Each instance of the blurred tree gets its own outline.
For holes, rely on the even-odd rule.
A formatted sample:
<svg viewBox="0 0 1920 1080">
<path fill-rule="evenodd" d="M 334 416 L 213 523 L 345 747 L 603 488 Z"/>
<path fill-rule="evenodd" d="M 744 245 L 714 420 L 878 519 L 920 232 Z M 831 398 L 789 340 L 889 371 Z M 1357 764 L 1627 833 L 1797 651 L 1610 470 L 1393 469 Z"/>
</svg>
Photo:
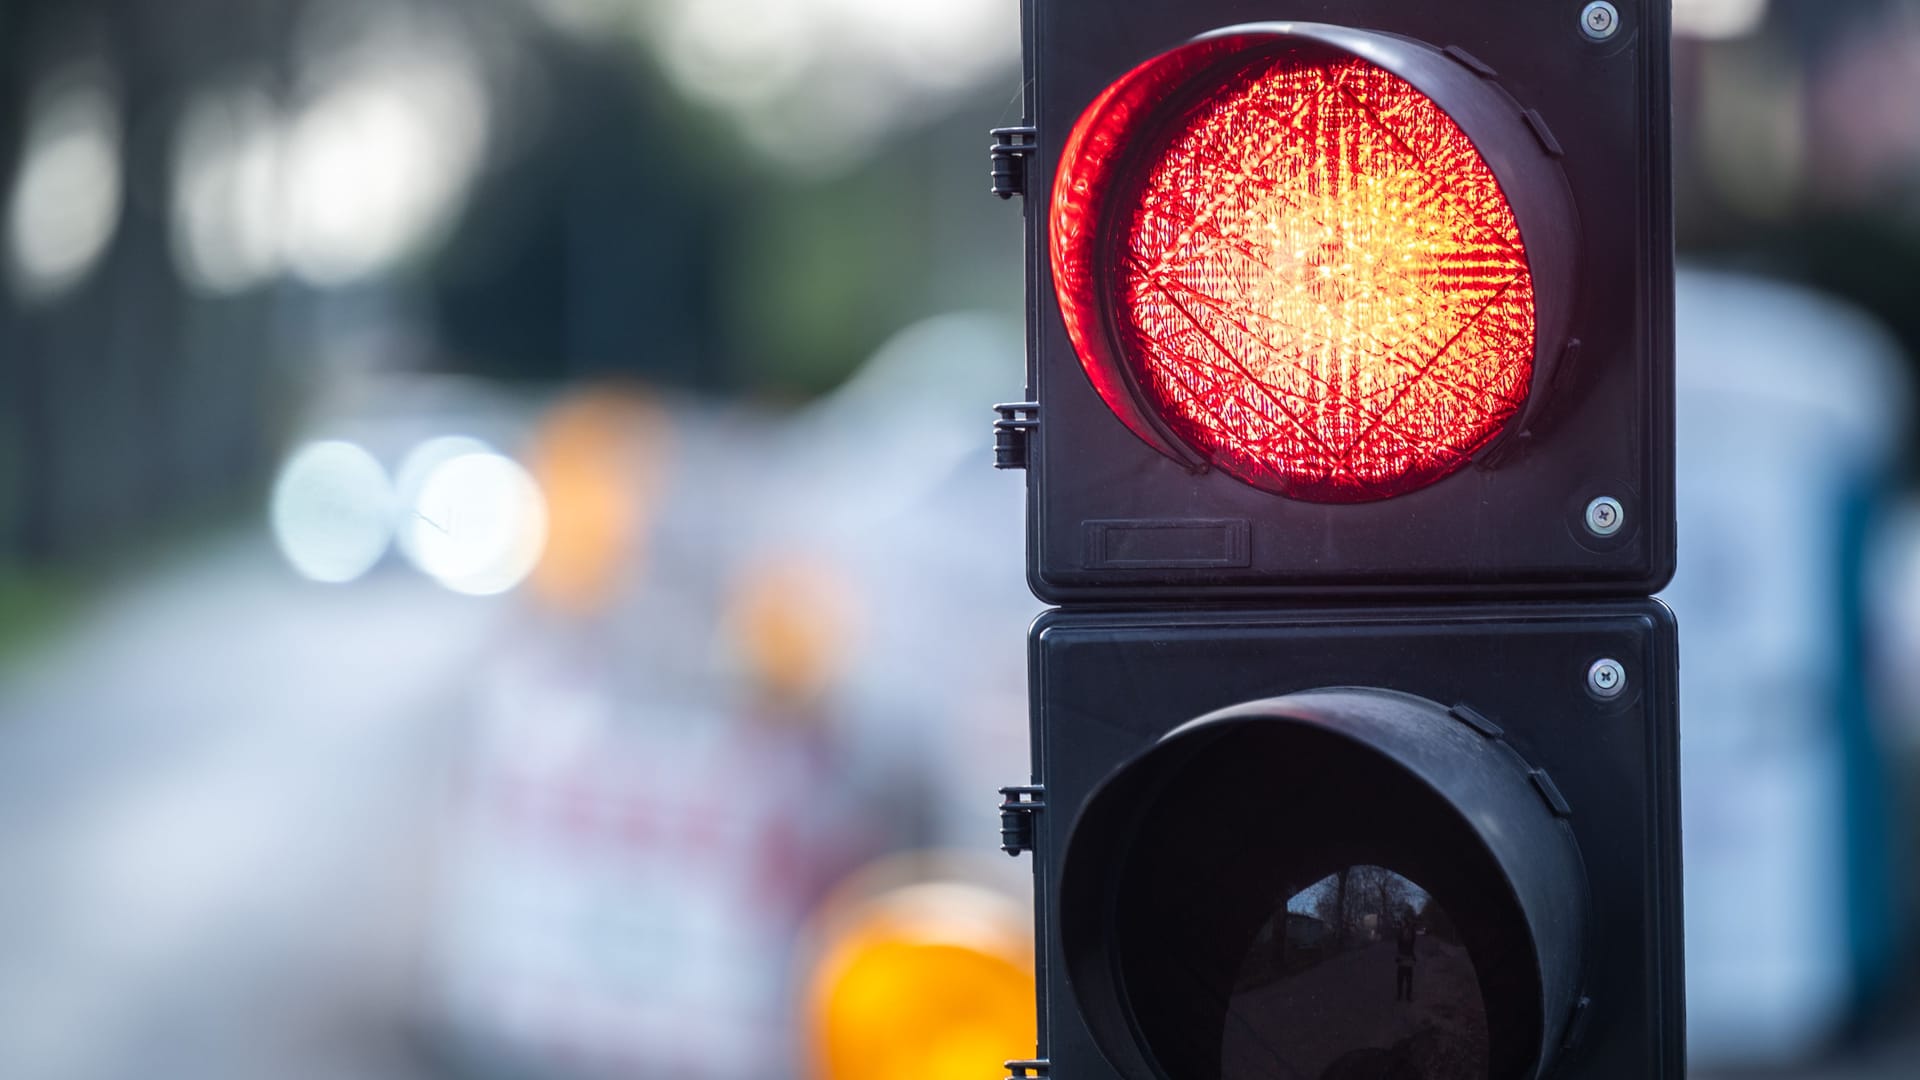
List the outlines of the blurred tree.
<svg viewBox="0 0 1920 1080">
<path fill-rule="evenodd" d="M 991 91 L 950 90 L 888 130 L 902 132 L 805 174 L 755 152 L 732 118 L 691 105 L 655 70 L 656 54 L 624 33 L 591 38 L 559 32 L 523 0 L 19 0 L 0 4 L 0 195 L 18 186 L 34 102 L 52 79 L 76 68 L 97 73 L 113 106 L 112 231 L 98 260 L 55 296 L 0 289 L 0 559 L 67 560 L 147 544 L 156 525 L 198 519 L 259 492 L 301 399 L 371 365 L 547 381 L 614 373 L 706 391 L 793 400 L 835 387 L 901 326 L 952 309 L 1018 309 L 1022 287 L 1017 267 L 1018 217 L 983 193 L 982 126 L 1018 114 L 1016 73 Z M 393 86 L 363 87 L 326 49 L 391 61 L 432 45 L 468 65 L 486 99 L 488 137 L 475 188 L 424 236 L 437 244 L 330 281 L 297 249 L 317 227 L 288 189 L 336 191 L 323 226 L 385 219 L 350 200 L 384 195 L 420 162 L 365 158 L 396 149 L 353 126 L 379 123 Z M 268 267 L 257 275 L 214 284 L 181 269 L 180 202 L 193 162 L 181 157 L 189 117 L 213 116 L 214 143 L 238 139 L 231 114 L 198 108 L 240 93 L 257 103 L 270 160 Z M 354 107 L 321 116 L 364 154 L 351 162 L 306 160 L 308 121 L 341 98 Z M 350 191 L 305 174 L 318 167 L 376 172 Z M 230 209 L 237 180 L 212 180 L 210 205 Z"/>
<path fill-rule="evenodd" d="M 0 336 L 6 354 L 0 389 L 0 556 L 33 561 L 100 553 L 193 517 L 258 475 L 272 428 L 267 306 L 260 297 L 215 308 L 188 297 L 173 267 L 167 217 L 172 126 L 180 97 L 196 80 L 246 54 L 273 64 L 283 36 L 276 9 L 232 0 L 198 0 L 187 7 L 105 0 L 20 0 L 0 9 L 0 193 L 5 196 L 4 256 L 8 269 L 0 299 Z M 99 198 L 103 242 L 52 285 L 25 260 L 30 230 L 68 243 L 84 202 L 76 185 Z M 97 103 L 84 134 L 106 157 L 64 159 L 43 206 L 23 195 L 30 170 L 61 153 L 60 102 L 77 98 Z M 218 20 L 222 35 L 190 33 L 183 22 L 202 25 Z"/>
<path fill-rule="evenodd" d="M 668 109 L 667 93 L 619 54 L 548 35 L 539 59 L 549 98 L 542 123 L 516 157 L 483 180 L 453 236 L 431 263 L 430 276 L 447 364 L 458 370 L 494 376 L 552 378 L 615 374 L 638 375 L 652 381 L 718 390 L 730 387 L 731 334 L 718 308 L 722 260 L 741 195 L 736 184 Z"/>
</svg>

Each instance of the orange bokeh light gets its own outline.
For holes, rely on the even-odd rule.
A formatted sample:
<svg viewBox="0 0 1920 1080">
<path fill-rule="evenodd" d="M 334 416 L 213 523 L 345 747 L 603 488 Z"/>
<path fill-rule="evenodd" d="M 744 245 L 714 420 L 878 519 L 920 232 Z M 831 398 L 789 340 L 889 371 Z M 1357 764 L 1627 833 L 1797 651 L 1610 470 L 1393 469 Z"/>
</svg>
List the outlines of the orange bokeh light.
<svg viewBox="0 0 1920 1080">
<path fill-rule="evenodd" d="M 1131 389 L 1181 442 L 1212 464 L 1261 489 L 1316 502 L 1358 502 L 1403 494 L 1451 474 L 1498 435 L 1529 395 L 1535 352 L 1534 286 L 1517 222 L 1493 172 L 1461 128 L 1430 98 L 1396 75 L 1360 59 L 1303 50 L 1247 62 L 1156 132 L 1105 207 L 1117 221 L 1100 290 Z M 1081 355 L 1105 395 L 1115 380 L 1095 371 L 1084 346 Z M 1114 113 L 1095 108 L 1082 124 L 1114 123 Z M 1099 136 L 1077 131 L 1077 142 L 1093 145 Z M 1089 324 L 1082 311 L 1069 324 Z"/>
<path fill-rule="evenodd" d="M 1003 1062 L 1030 1053 L 1036 1038 L 1032 942 L 1019 906 L 975 886 L 938 883 L 904 887 L 868 903 L 836 938 L 812 975 L 806 997 L 806 1023 L 812 1045 L 811 1077 L 816 1080 L 910 1077 L 920 1080 L 968 1080 L 1004 1074 Z"/>
</svg>

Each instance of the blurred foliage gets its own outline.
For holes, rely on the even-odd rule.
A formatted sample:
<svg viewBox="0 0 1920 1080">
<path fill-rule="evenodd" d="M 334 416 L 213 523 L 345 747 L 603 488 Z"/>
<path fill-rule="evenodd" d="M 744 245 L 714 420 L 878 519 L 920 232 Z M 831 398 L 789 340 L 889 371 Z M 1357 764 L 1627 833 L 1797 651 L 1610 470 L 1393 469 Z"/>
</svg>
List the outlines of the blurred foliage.
<svg viewBox="0 0 1920 1080">
<path fill-rule="evenodd" d="M 987 97 L 890 147 L 874 160 L 855 164 L 843 176 L 762 189 L 736 236 L 727 318 L 742 331 L 742 388 L 783 398 L 817 394 L 840 383 L 897 329 L 929 316 L 956 310 L 998 310 L 1017 320 L 1022 296 L 1019 206 L 999 203 L 986 193 L 985 117 L 991 116 Z"/>
<path fill-rule="evenodd" d="M 363 371 L 422 369 L 538 384 L 611 374 L 717 394 L 797 401 L 837 386 L 900 326 L 954 308 L 1019 309 L 1018 216 L 984 194 L 984 129 L 1017 108 L 1017 79 L 937 107 L 873 149 L 804 172 L 757 153 L 728 117 L 689 101 L 669 83 L 647 43 L 630 35 L 584 37 L 556 30 L 525 4 L 412 0 L 405 11 L 437 10 L 471 38 L 498 115 L 488 161 L 437 243 L 365 280 L 318 284 L 287 273 L 217 296 L 183 278 L 169 210 L 179 178 L 174 145 L 197 95 L 243 76 L 272 91 L 284 123 L 295 124 L 311 73 L 303 65 L 303 19 L 332 6 L 289 0 L 196 0 L 190 9 L 89 0 L 20 0 L 0 6 L 0 69 L 0 177 L 17 173 L 34 98 L 46 79 L 77 56 L 97 58 L 118 89 L 127 198 L 104 256 L 71 291 L 44 305 L 0 296 L 0 334 L 11 362 L 0 366 L 0 554 L 33 561 L 85 559 L 156 523 L 259 494 L 280 447 L 310 403 Z M 188 31 L 217 23 L 234 31 L 222 37 Z"/>
<path fill-rule="evenodd" d="M 444 368 L 497 377 L 561 378 L 580 375 L 637 374 L 658 382 L 716 389 L 726 386 L 731 345 L 717 311 L 728 208 L 738 201 L 723 151 L 674 101 L 649 70 L 629 66 L 620 55 L 559 41 L 543 63 L 550 101 L 542 122 L 511 160 L 483 177 L 455 232 L 430 262 L 427 273 Z"/>
<path fill-rule="evenodd" d="M 745 383 L 778 396 L 814 394 L 838 384 L 879 344 L 884 335 L 919 308 L 912 268 L 927 255 L 899 198 L 888 199 L 887 176 L 879 169 L 841 182 L 828 182 L 794 190 L 770 192 L 759 204 L 745 208 L 734 257 L 740 272 L 728 282 L 728 312 L 746 344 Z"/>
<path fill-rule="evenodd" d="M 433 265 L 442 331 L 456 369 L 494 375 L 552 377 L 616 373 L 711 391 L 785 399 L 808 398 L 840 384 L 898 327 L 955 307 L 1017 305 L 1018 278 L 991 270 L 1017 254 L 1018 218 L 973 184 L 961 192 L 971 205 L 935 205 L 956 186 L 930 174 L 937 169 L 963 168 L 967 181 L 985 174 L 977 113 L 964 111 L 825 178 L 786 175 L 722 138 L 657 85 L 650 74 L 605 70 L 570 64 L 566 97 L 595 102 L 543 134 L 539 148 L 485 182 L 458 233 Z M 967 234 L 1000 240 L 994 263 L 944 244 L 956 231 L 941 218 L 967 221 Z M 962 163 L 949 152 L 957 144 L 971 152 Z"/>
<path fill-rule="evenodd" d="M 675 96 L 645 54 L 568 42 L 549 61 L 553 100 L 564 103 L 514 162 L 486 177 L 454 235 L 428 271 L 449 366 L 456 370 L 506 377 L 560 378 L 614 373 L 639 376 L 656 383 L 788 400 L 813 396 L 838 385 L 895 330 L 922 317 L 960 307 L 997 306 L 1012 313 L 1019 297 L 1017 276 L 995 272 L 1017 253 L 1018 219 L 984 194 L 983 129 L 1006 92 L 998 87 L 865 158 L 843 161 L 825 175 L 794 175 L 754 154 L 715 117 Z M 999 250 L 984 251 L 979 240 L 955 245 L 955 237 L 998 239 Z"/>
<path fill-rule="evenodd" d="M 78 608 L 85 591 L 75 576 L 0 565 L 0 663 L 7 663 L 22 649 L 36 642 L 48 640 L 55 629 Z"/>
</svg>

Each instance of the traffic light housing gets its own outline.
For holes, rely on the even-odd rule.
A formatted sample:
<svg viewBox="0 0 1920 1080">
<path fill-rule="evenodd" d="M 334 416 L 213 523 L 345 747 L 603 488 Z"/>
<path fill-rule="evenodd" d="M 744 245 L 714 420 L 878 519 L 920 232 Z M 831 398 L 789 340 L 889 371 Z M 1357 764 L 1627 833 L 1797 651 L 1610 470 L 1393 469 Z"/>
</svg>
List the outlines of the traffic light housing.
<svg viewBox="0 0 1920 1080">
<path fill-rule="evenodd" d="M 1611 34 L 1596 38 L 1575 6 L 1518 0 L 1458 5 L 1362 0 L 1340 3 L 1030 1 L 1025 8 L 1031 142 L 1025 145 L 1030 408 L 1021 418 L 1029 478 L 1029 582 L 1048 602 L 1332 596 L 1649 595 L 1673 572 L 1671 263 L 1666 5 L 1620 3 Z M 1264 171 L 1277 190 L 1232 204 L 1245 173 Z M 1382 271 L 1393 255 L 1416 260 L 1409 276 Z M 1232 154 L 1260 139 L 1252 169 Z M 1299 90 L 1319 73 L 1323 99 Z"/>
<path fill-rule="evenodd" d="M 1450 6 L 1402 0 L 1024 0 L 1027 125 L 995 132 L 995 192 L 1026 197 L 1028 399 L 1000 407 L 998 464 L 1028 469 L 1027 578 L 1049 611 L 1030 635 L 1033 780 L 1005 791 L 1003 847 L 1035 856 L 1039 1049 L 1012 1074 L 1094 1080 L 1678 1079 L 1684 1074 L 1675 627 L 1653 595 L 1674 571 L 1672 306 L 1667 5 L 1654 0 L 1500 0 Z"/>
<path fill-rule="evenodd" d="M 1264 961 L 1274 982 L 1260 983 L 1259 930 L 1291 896 L 1343 869 L 1380 866 L 1421 887 L 1446 915 L 1477 970 L 1487 1043 L 1480 1068 L 1350 1076 L 1494 1077 L 1665 1078 L 1683 1075 L 1679 834 L 1673 621 L 1657 600 L 1617 602 L 1161 612 L 1053 611 L 1038 620 L 1030 642 L 1035 775 L 1043 780 L 1046 808 L 1029 815 L 1037 889 L 1041 1043 L 1053 1076 L 1137 1080 L 1324 1075 L 1343 1056 L 1374 1050 L 1420 1055 L 1392 999 L 1392 959 L 1361 949 L 1350 959 L 1373 965 L 1316 993 L 1345 1005 L 1336 1016 L 1259 1007 L 1262 990 L 1339 965 L 1341 957 L 1296 973 L 1285 959 Z M 1250 1040 L 1296 1071 L 1278 1071 L 1245 1053 Z M 1446 994 L 1418 971 L 1415 1002 Z M 1595 670 L 1620 673 L 1607 690 L 1595 689 Z"/>
</svg>

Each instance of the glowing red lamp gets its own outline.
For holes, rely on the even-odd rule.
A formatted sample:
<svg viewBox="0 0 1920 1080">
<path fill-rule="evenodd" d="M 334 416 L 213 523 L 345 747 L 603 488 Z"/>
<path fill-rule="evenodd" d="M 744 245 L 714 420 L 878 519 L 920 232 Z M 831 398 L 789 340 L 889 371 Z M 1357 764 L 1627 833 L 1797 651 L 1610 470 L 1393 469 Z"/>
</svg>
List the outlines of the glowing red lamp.
<svg viewBox="0 0 1920 1080">
<path fill-rule="evenodd" d="M 1534 184 L 1541 147 L 1504 145 L 1529 138 L 1517 105 L 1464 68 L 1431 78 L 1433 51 L 1367 32 L 1273 23 L 1204 38 L 1146 63 L 1119 80 L 1082 115 L 1062 153 L 1051 203 L 1051 262 L 1060 306 L 1081 364 L 1108 406 L 1141 438 L 1195 467 L 1214 467 L 1260 489 L 1311 502 L 1348 503 L 1388 498 L 1426 487 L 1461 468 L 1499 439 L 1522 414 L 1563 342 L 1545 334 L 1532 232 L 1562 243 L 1573 219 L 1564 184 Z M 1524 201 L 1514 200 L 1492 158 L 1524 162 Z M 1550 251 L 1548 281 L 1561 286 L 1570 276 L 1570 251 Z M 1563 296 L 1551 320 L 1565 322 Z"/>
</svg>

